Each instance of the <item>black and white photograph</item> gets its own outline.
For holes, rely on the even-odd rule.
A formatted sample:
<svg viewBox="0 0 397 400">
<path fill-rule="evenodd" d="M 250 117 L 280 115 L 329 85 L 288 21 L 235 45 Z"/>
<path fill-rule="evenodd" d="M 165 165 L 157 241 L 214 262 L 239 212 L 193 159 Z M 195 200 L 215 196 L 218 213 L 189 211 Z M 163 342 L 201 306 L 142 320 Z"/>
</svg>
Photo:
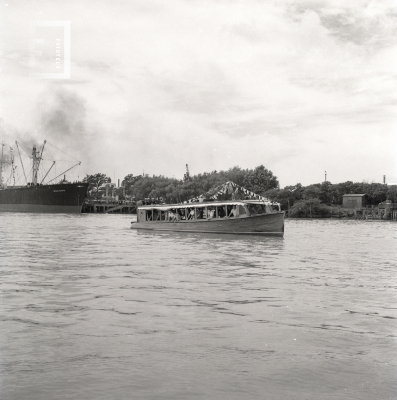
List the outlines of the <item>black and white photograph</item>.
<svg viewBox="0 0 397 400">
<path fill-rule="evenodd" d="M 4 0 L 0 9 L 0 400 L 397 400 L 397 0 Z"/>
</svg>

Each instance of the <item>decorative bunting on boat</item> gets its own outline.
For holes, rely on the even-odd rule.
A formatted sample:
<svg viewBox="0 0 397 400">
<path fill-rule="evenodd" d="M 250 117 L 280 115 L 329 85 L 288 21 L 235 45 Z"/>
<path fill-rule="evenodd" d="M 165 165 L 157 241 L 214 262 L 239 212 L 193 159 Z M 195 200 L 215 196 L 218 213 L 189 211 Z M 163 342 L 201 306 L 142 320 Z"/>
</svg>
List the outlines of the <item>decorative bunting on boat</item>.
<svg viewBox="0 0 397 400">
<path fill-rule="evenodd" d="M 244 193 L 244 194 L 252 199 L 256 199 L 257 200 L 262 201 L 266 204 L 271 205 L 280 205 L 276 202 L 273 202 L 266 198 L 248 190 L 234 183 L 234 182 L 229 181 L 224 184 L 219 186 L 212 190 L 204 193 L 197 197 L 189 200 L 189 202 L 196 202 L 200 200 L 200 198 L 208 198 L 216 200 L 218 199 L 220 195 L 224 195 L 231 194 L 233 201 L 236 195 L 240 193 Z"/>
</svg>

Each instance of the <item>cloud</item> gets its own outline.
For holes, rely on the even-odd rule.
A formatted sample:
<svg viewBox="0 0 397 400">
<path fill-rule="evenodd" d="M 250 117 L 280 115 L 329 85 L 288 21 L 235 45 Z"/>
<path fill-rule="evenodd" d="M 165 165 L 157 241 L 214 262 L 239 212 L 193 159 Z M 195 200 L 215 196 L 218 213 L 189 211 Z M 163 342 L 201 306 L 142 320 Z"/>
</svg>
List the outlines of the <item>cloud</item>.
<svg viewBox="0 0 397 400">
<path fill-rule="evenodd" d="M 312 182 L 317 176 L 312 170 L 323 170 L 322 160 L 329 159 L 329 169 L 337 168 L 340 180 L 350 179 L 352 172 L 344 173 L 337 158 L 344 140 L 351 143 L 373 131 L 380 142 L 388 140 L 395 126 L 396 82 L 396 7 L 392 2 L 358 1 L 253 1 L 150 2 L 98 1 L 95 6 L 85 0 L 61 5 L 45 1 L 28 5 L 10 4 L 5 16 L 6 28 L 4 33 L 1 90 L 1 114 L 8 131 L 17 135 L 27 131 L 33 138 L 45 137 L 82 160 L 89 173 L 117 171 L 121 178 L 127 174 L 145 171 L 182 177 L 185 163 L 192 164 L 192 171 L 200 172 L 238 165 L 245 168 L 263 164 L 272 169 L 282 181 L 293 185 L 300 174 Z M 29 78 L 29 23 L 31 19 L 66 20 L 71 22 L 72 78 L 64 81 L 48 81 Z M 384 158 L 390 166 L 394 160 L 393 152 L 386 148 Z M 289 166 L 293 161 L 299 165 L 296 175 Z M 381 157 L 363 150 L 365 157 Z M 305 160 L 314 167 L 305 167 Z M 338 140 L 331 139 L 336 131 Z M 362 156 L 361 164 L 369 161 Z"/>
</svg>

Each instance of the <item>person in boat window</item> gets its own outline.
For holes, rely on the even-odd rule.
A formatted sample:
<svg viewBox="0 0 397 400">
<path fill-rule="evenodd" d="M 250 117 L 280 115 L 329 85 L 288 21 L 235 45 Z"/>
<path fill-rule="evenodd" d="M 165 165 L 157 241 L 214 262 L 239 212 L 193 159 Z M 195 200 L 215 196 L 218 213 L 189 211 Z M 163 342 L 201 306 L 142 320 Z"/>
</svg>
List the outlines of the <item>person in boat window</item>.
<svg viewBox="0 0 397 400">
<path fill-rule="evenodd" d="M 179 212 L 180 210 L 180 214 L 181 220 L 186 220 L 187 210 L 185 209 L 180 209 Z"/>
<path fill-rule="evenodd" d="M 173 220 L 177 221 L 180 221 L 181 219 L 181 210 L 177 209 L 175 211 L 175 219 Z"/>
<path fill-rule="evenodd" d="M 195 213 L 194 208 L 191 208 L 188 214 L 188 220 L 194 219 L 195 215 Z"/>
<path fill-rule="evenodd" d="M 168 213 L 168 217 L 169 221 L 173 221 L 177 218 L 176 217 L 174 210 L 170 210 Z"/>
<path fill-rule="evenodd" d="M 229 208 L 231 208 L 229 212 L 228 217 L 235 217 L 237 216 L 236 211 L 236 206 L 232 206 Z"/>
<path fill-rule="evenodd" d="M 211 219 L 215 217 L 215 212 L 216 212 L 214 207 L 209 207 L 208 210 L 208 219 Z"/>
<path fill-rule="evenodd" d="M 203 208 L 196 208 L 196 218 L 199 219 L 203 219 Z"/>
<path fill-rule="evenodd" d="M 224 218 L 226 215 L 225 211 L 225 207 L 223 206 L 219 206 L 218 209 L 218 217 L 220 218 Z"/>
</svg>

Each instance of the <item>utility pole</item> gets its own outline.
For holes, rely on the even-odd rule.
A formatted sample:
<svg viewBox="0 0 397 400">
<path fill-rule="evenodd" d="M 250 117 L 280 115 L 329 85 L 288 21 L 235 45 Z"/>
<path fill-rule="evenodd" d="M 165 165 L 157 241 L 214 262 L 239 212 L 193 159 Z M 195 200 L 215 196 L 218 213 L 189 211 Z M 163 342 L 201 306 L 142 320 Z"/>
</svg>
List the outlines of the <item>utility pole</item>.
<svg viewBox="0 0 397 400">
<path fill-rule="evenodd" d="M 327 172 L 325 170 L 325 182 L 327 182 Z"/>
</svg>

